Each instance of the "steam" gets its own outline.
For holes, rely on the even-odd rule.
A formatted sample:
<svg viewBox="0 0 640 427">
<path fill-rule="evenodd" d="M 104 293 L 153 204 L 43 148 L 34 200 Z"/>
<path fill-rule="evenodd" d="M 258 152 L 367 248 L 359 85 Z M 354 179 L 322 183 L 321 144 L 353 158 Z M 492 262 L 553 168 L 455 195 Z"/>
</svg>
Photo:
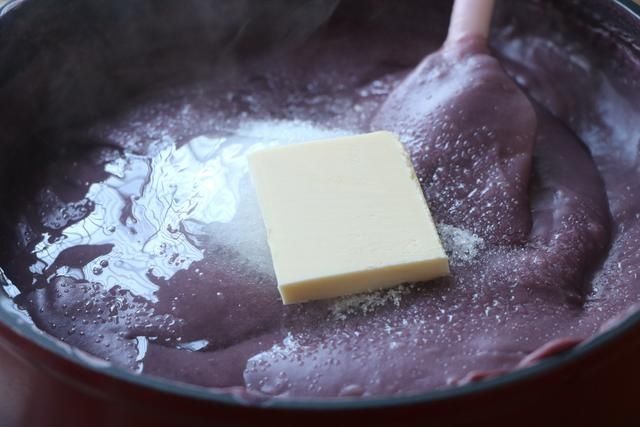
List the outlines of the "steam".
<svg viewBox="0 0 640 427">
<path fill-rule="evenodd" d="M 11 193 L 0 193 L 0 205 L 10 205 L 27 192 L 27 184 L 33 179 L 31 171 L 45 168 L 48 162 L 78 144 L 100 144 L 102 141 L 70 140 L 68 129 L 115 112 L 132 99 L 150 90 L 201 77 L 216 78 L 223 68 L 232 73 L 241 58 L 295 46 L 303 42 L 329 20 L 340 0 L 275 0 L 263 1 L 241 0 L 141 0 L 133 2 L 129 0 L 66 0 L 62 2 L 45 2 L 34 0 L 22 0 L 5 9 L 0 30 L 0 182 L 23 183 Z M 25 158 L 30 162 L 30 168 L 24 167 Z"/>
<path fill-rule="evenodd" d="M 7 12 L 0 27 L 0 85 L 4 107 L 0 104 L 0 115 L 5 123 L 29 124 L 29 130 L 40 132 L 66 128 L 71 124 L 85 121 L 115 109 L 124 100 L 197 71 L 211 75 L 215 66 L 222 62 L 227 64 L 256 53 L 264 53 L 297 45 L 303 42 L 329 20 L 340 0 L 274 0 L 264 1 L 242 0 L 141 0 L 134 2 L 127 0 L 67 0 L 63 3 L 26 0 Z"/>
</svg>

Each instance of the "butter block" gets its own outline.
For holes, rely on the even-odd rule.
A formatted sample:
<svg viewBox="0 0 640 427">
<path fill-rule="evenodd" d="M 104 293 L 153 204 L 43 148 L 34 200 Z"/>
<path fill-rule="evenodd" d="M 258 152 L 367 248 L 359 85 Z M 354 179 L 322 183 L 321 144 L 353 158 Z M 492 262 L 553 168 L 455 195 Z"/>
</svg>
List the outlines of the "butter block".
<svg viewBox="0 0 640 427">
<path fill-rule="evenodd" d="M 448 261 L 411 162 L 401 143 L 393 133 L 375 132 L 368 134 L 295 144 L 256 151 L 249 156 L 249 166 L 267 231 L 268 240 L 279 290 L 285 304 L 335 297 L 390 287 L 403 283 L 425 281 L 449 274 Z"/>
</svg>

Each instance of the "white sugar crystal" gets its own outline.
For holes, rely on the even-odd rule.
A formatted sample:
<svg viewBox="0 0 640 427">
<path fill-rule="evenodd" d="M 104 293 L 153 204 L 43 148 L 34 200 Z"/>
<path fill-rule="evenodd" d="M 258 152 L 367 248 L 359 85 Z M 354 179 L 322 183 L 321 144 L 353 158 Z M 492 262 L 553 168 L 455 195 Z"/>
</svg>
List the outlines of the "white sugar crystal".
<svg viewBox="0 0 640 427">
<path fill-rule="evenodd" d="M 268 350 L 259 354 L 269 359 L 280 359 L 285 358 L 297 351 L 300 347 L 298 342 L 291 332 L 288 332 L 287 335 L 280 344 L 275 344 Z"/>
<path fill-rule="evenodd" d="M 391 303 L 395 306 L 399 306 L 403 296 L 411 292 L 412 286 L 408 284 L 404 284 L 390 289 L 382 290 L 340 298 L 330 307 L 330 317 L 335 320 L 346 320 L 348 315 L 355 315 L 360 314 L 365 315 L 372 312 L 376 309 Z"/>
<path fill-rule="evenodd" d="M 454 226 L 438 222 L 437 226 L 442 243 L 449 257 L 450 264 L 455 265 L 464 265 L 469 263 L 476 259 L 485 246 L 484 240 L 471 232 Z"/>
</svg>

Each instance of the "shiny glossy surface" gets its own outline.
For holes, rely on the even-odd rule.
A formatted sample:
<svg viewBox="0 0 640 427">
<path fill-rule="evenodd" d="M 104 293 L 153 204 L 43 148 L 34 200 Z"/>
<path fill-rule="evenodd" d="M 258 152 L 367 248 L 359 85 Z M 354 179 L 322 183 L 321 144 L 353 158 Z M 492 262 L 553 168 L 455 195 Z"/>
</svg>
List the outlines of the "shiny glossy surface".
<svg viewBox="0 0 640 427">
<path fill-rule="evenodd" d="M 93 270 L 90 271 L 93 272 Z M 285 342 L 285 344 L 286 344 L 286 343 Z"/>
</svg>

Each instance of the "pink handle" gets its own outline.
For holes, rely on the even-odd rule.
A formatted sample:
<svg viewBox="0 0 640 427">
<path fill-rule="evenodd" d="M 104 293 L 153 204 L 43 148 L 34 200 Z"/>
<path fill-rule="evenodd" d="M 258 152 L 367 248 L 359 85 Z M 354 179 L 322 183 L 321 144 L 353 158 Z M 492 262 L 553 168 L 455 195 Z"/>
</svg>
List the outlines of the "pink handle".
<svg viewBox="0 0 640 427">
<path fill-rule="evenodd" d="M 452 13 L 447 40 L 446 43 L 454 42 L 468 36 L 479 36 L 483 38 L 488 38 L 490 26 L 495 0 L 455 0 Z"/>
</svg>

